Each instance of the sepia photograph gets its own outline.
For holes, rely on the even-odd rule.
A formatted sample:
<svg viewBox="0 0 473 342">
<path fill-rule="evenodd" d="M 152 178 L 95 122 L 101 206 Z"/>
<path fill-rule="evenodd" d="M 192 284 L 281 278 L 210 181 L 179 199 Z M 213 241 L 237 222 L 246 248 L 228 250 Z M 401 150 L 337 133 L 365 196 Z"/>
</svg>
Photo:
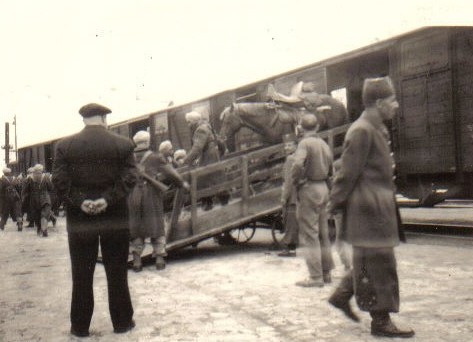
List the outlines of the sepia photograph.
<svg viewBox="0 0 473 342">
<path fill-rule="evenodd" d="M 397 340 L 471 342 L 473 333 L 473 108 L 473 5 L 464 0 L 359 1 L 217 0 L 93 0 L 0 1 L 0 274 L 0 342 L 136 341 L 191 342 L 326 342 Z"/>
</svg>

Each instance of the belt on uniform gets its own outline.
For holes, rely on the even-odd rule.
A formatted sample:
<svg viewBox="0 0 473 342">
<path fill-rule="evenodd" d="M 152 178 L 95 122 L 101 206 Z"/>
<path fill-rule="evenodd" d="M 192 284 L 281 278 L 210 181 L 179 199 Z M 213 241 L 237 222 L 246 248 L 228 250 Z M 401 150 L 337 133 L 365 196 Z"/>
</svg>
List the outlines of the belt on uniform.
<svg viewBox="0 0 473 342">
<path fill-rule="evenodd" d="M 311 183 L 320 182 L 325 182 L 327 181 L 326 177 L 325 179 L 315 180 L 307 179 L 307 182 L 313 182 Z"/>
</svg>

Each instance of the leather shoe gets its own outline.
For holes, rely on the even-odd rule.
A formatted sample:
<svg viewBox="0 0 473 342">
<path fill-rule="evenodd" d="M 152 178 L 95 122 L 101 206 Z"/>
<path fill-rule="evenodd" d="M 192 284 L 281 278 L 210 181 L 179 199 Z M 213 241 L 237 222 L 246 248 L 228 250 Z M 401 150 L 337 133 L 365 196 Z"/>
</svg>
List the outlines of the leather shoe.
<svg viewBox="0 0 473 342">
<path fill-rule="evenodd" d="M 87 330 L 79 330 L 71 327 L 70 332 L 70 334 L 75 336 L 78 337 L 88 337 L 89 335 L 89 331 Z"/>
<path fill-rule="evenodd" d="M 371 334 L 374 336 L 390 337 L 394 338 L 397 337 L 404 338 L 408 338 L 412 337 L 416 334 L 415 333 L 412 329 L 406 330 L 402 330 L 396 327 L 393 322 L 390 320 L 385 323 L 386 324 L 381 325 L 377 324 L 373 324 L 374 322 L 371 323 Z"/>
<path fill-rule="evenodd" d="M 359 317 L 354 313 L 349 302 L 347 301 L 338 301 L 332 297 L 331 296 L 328 301 L 331 305 L 340 310 L 350 319 L 356 322 L 360 321 Z"/>
<path fill-rule="evenodd" d="M 134 320 L 132 319 L 128 326 L 122 327 L 120 327 L 114 328 L 114 333 L 121 334 L 121 333 L 125 333 L 133 329 L 136 325 Z"/>
</svg>

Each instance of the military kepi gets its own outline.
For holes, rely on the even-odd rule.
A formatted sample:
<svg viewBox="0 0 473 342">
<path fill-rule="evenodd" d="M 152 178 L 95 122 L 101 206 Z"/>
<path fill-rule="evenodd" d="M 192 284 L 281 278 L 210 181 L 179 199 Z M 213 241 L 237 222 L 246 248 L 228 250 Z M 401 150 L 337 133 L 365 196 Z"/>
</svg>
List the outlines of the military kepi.
<svg viewBox="0 0 473 342">
<path fill-rule="evenodd" d="M 373 104 L 378 99 L 384 99 L 391 96 L 395 94 L 394 86 L 390 77 L 386 76 L 387 77 L 372 78 L 366 78 L 363 85 L 362 98 L 364 106 L 369 106 Z"/>
<path fill-rule="evenodd" d="M 83 106 L 79 109 L 79 113 L 82 117 L 87 118 L 89 117 L 96 116 L 106 115 L 112 112 L 109 108 L 106 107 L 96 103 L 90 103 L 88 104 Z"/>
</svg>

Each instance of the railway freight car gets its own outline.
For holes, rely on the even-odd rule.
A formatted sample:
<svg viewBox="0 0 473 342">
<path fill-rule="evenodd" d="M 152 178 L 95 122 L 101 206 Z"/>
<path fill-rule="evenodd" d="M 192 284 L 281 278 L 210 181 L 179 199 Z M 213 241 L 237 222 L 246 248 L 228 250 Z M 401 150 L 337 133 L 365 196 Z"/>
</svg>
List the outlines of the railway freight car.
<svg viewBox="0 0 473 342">
<path fill-rule="evenodd" d="M 280 92 L 288 94 L 293 85 L 300 81 L 314 83 L 317 92 L 330 94 L 345 103 L 349 114 L 350 121 L 355 120 L 363 110 L 361 95 L 364 78 L 389 75 L 394 80 L 400 105 L 399 114 L 390 124 L 394 155 L 397 165 L 397 179 L 399 190 L 408 196 L 421 198 L 438 188 L 449 189 L 445 196 L 471 196 L 473 168 L 473 52 L 473 27 L 426 27 L 300 68 L 234 89 L 225 91 L 194 102 L 168 108 L 112 125 L 111 130 L 131 138 L 139 129 L 148 129 L 152 134 L 152 145 L 155 149 L 163 139 L 170 139 L 176 148 L 190 149 L 191 140 L 190 133 L 184 119 L 185 113 L 191 110 L 199 111 L 209 118 L 217 132 L 220 127 L 219 115 L 225 107 L 235 102 L 267 102 L 267 88 L 270 83 Z M 45 164 L 48 171 L 52 163 L 54 140 L 46 143 L 21 148 L 17 165 L 20 171 L 25 171 L 27 167 L 38 162 Z M 237 145 L 241 151 L 261 144 L 258 135 L 247 129 L 242 129 L 237 136 Z"/>
</svg>

